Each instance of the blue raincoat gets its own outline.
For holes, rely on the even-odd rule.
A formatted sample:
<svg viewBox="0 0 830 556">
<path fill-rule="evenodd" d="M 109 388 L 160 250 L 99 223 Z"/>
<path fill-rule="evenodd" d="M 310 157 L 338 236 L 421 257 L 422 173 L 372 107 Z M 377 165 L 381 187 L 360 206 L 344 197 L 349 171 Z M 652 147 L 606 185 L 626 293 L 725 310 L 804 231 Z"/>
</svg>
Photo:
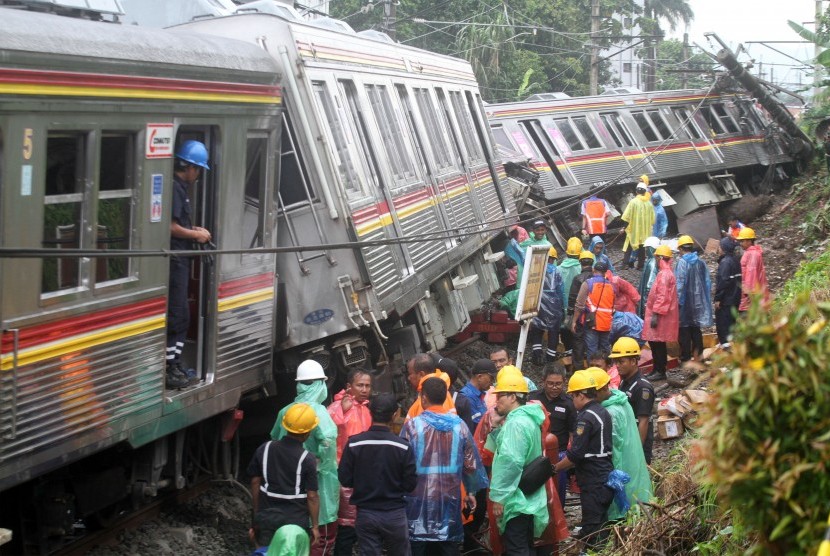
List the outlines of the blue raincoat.
<svg viewBox="0 0 830 556">
<path fill-rule="evenodd" d="M 409 537 L 411 541 L 448 541 L 459 542 L 463 540 L 461 481 L 469 495 L 489 486 L 488 478 L 473 438 L 464 422 L 456 415 L 448 413 L 438 413 L 428 410 L 405 423 L 400 435 L 408 440 L 415 454 L 418 481 L 415 490 L 406 497 L 406 511 L 409 524 Z"/>
<path fill-rule="evenodd" d="M 604 240 L 599 236 L 594 236 L 591 240 L 589 247 L 589 251 L 595 254 L 596 258 L 595 259 L 595 264 L 599 262 L 603 262 L 607 264 L 609 269 L 613 274 L 617 274 L 609 256 L 606 253 L 606 247 Z M 599 243 L 603 243 L 603 248 L 600 255 L 596 255 L 594 248 Z"/>
<path fill-rule="evenodd" d="M 625 336 L 633 338 L 642 346 L 645 342 L 642 340 L 643 320 L 634 313 L 618 311 L 613 314 L 612 325 L 610 333 L 610 340 L 611 344 L 621 337 Z"/>
<path fill-rule="evenodd" d="M 558 330 L 561 326 L 562 320 L 564 316 L 564 287 L 562 277 L 555 264 L 548 263 L 544 280 L 541 300 L 538 315 L 532 319 L 532 325 L 539 329 L 551 331 Z"/>
<path fill-rule="evenodd" d="M 662 205 L 662 199 L 658 193 L 654 193 L 652 196 L 652 203 L 655 215 L 655 220 L 653 226 L 652 234 L 654 237 L 661 238 L 665 236 L 667 232 L 668 220 L 665 209 Z"/>
<path fill-rule="evenodd" d="M 695 252 L 683 254 L 677 261 L 674 272 L 675 272 L 678 295 L 679 327 L 710 327 L 713 323 L 713 314 L 711 298 L 711 282 L 708 269 L 705 263 L 698 256 Z"/>
<path fill-rule="evenodd" d="M 340 497 L 340 487 L 337 471 L 337 427 L 322 402 L 326 399 L 328 391 L 324 380 L 316 380 L 310 384 L 297 383 L 297 395 L 294 401 L 280 411 L 271 432 L 271 439 L 276 440 L 283 438 L 287 433 L 282 424 L 283 417 L 288 409 L 296 403 L 305 403 L 313 408 L 319 421 L 318 426 L 313 429 L 309 437 L 304 443 L 304 447 L 317 458 L 318 492 L 320 500 L 319 525 L 331 523 L 337 520 Z"/>
</svg>

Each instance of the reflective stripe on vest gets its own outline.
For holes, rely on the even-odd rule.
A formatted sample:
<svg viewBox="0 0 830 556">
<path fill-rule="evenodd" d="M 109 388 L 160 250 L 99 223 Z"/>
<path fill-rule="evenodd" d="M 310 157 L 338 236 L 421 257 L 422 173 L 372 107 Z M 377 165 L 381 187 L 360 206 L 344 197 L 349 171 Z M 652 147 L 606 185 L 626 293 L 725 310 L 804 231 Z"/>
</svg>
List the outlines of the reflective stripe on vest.
<svg viewBox="0 0 830 556">
<path fill-rule="evenodd" d="M 584 205 L 587 224 L 587 230 L 590 235 L 603 234 L 607 231 L 606 222 L 606 205 L 605 200 L 597 199 L 595 200 L 587 200 Z"/>
<path fill-rule="evenodd" d="M 600 458 L 611 457 L 612 453 L 609 449 L 607 452 L 604 443 L 604 423 L 600 417 L 592 410 L 586 408 L 585 412 L 594 416 L 599 424 L 600 426 L 600 452 L 595 454 L 587 453 L 583 456 L 586 458 Z"/>
<path fill-rule="evenodd" d="M 613 286 L 609 281 L 596 277 L 588 280 L 590 291 L 586 300 L 586 306 L 588 311 L 596 315 L 596 323 L 594 329 L 600 332 L 607 332 L 611 330 L 614 310 L 614 304 L 615 298 Z"/>
<path fill-rule="evenodd" d="M 302 465 L 309 453 L 307 450 L 304 450 L 297 465 L 296 472 L 294 494 L 284 494 L 272 492 L 268 490 L 269 485 L 268 480 L 268 458 L 272 443 L 273 442 L 269 441 L 264 451 L 263 464 L 263 483 L 260 487 L 260 491 L 269 497 L 281 499 L 303 499 L 307 498 L 307 493 L 301 493 L 300 489 L 301 485 L 301 477 Z"/>
</svg>

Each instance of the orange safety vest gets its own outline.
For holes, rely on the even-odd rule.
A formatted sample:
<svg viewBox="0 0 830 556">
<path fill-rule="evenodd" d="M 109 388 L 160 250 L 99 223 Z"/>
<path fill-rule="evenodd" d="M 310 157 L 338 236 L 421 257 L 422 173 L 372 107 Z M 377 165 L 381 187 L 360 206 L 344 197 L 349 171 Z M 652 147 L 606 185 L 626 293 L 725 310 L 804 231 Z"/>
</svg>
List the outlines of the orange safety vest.
<svg viewBox="0 0 830 556">
<path fill-rule="evenodd" d="M 586 300 L 587 311 L 595 315 L 595 324 L 594 329 L 599 332 L 609 332 L 611 329 L 614 310 L 615 296 L 614 286 L 606 279 L 596 276 L 587 281 L 589 294 Z"/>
<path fill-rule="evenodd" d="M 588 200 L 584 201 L 584 210 L 587 223 L 587 231 L 589 235 L 605 234 L 607 230 L 606 217 L 606 202 L 601 199 Z"/>
</svg>

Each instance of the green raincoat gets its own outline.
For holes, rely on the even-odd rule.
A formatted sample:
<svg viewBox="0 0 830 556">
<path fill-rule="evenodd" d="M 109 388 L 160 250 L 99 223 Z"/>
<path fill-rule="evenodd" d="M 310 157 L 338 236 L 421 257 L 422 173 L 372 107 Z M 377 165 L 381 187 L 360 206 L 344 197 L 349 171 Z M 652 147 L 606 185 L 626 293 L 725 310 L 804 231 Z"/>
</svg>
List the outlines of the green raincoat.
<svg viewBox="0 0 830 556">
<path fill-rule="evenodd" d="M 628 223 L 626 229 L 626 239 L 622 250 L 626 250 L 630 244 L 633 249 L 638 249 L 644 242 L 647 237 L 651 236 L 655 219 L 654 209 L 648 197 L 644 195 L 638 195 L 629 202 L 621 218 L 624 221 Z"/>
<path fill-rule="evenodd" d="M 492 477 L 490 487 L 490 500 L 504 505 L 504 513 L 498 523 L 499 531 L 503 533 L 507 522 L 520 514 L 528 514 L 533 516 L 535 538 L 541 535 L 549 523 L 546 489 L 542 487 L 528 497 L 517 487 L 524 467 L 542 454 L 541 426 L 545 418 L 543 408 L 537 404 L 528 404 L 517 408 L 508 414 L 496 438 L 496 448 L 492 466 Z"/>
<path fill-rule="evenodd" d="M 601 404 L 611 415 L 613 424 L 612 431 L 612 459 L 614 468 L 628 473 L 631 479 L 625 486 L 626 495 L 631 506 L 635 507 L 638 501 L 649 502 L 652 497 L 652 486 L 634 414 L 626 394 L 619 390 L 612 389 L 610 398 Z M 620 511 L 615 501 L 611 503 L 608 512 L 608 519 L 612 521 L 624 517 L 625 513 Z"/>
<path fill-rule="evenodd" d="M 269 546 L 266 556 L 308 556 L 310 552 L 310 542 L 308 534 L 301 528 L 296 525 L 284 525 L 277 530 Z"/>
<path fill-rule="evenodd" d="M 564 307 L 567 308 L 568 302 L 568 297 L 572 283 L 574 278 L 581 273 L 581 265 L 578 259 L 567 257 L 558 265 L 558 269 L 562 277 L 564 286 Z"/>
<path fill-rule="evenodd" d="M 319 423 L 305 442 L 304 447 L 317 458 L 318 492 L 320 500 L 319 525 L 323 525 L 337 521 L 340 495 L 340 486 L 337 473 L 337 428 L 326 409 L 322 404 L 327 395 L 327 389 L 324 380 L 317 380 L 309 385 L 297 383 L 297 395 L 294 402 L 280 411 L 271 432 L 271 438 L 276 441 L 286 436 L 286 431 L 282 426 L 282 419 L 288 409 L 296 403 L 305 403 L 309 405 L 315 410 Z"/>
</svg>

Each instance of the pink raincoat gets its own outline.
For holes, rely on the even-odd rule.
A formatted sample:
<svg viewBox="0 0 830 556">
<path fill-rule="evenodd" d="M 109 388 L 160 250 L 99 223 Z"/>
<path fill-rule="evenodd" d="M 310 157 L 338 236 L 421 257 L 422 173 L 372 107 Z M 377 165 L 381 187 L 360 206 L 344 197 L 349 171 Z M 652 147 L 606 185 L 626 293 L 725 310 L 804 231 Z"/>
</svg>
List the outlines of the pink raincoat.
<svg viewBox="0 0 830 556">
<path fill-rule="evenodd" d="M 637 313 L 637 306 L 641 298 L 639 291 L 630 283 L 618 275 L 613 275 L 610 270 L 606 274 L 606 278 L 615 286 L 615 300 L 614 307 L 615 311 L 622 312 Z"/>
<path fill-rule="evenodd" d="M 342 408 L 342 399 L 347 395 L 344 389 L 334 396 L 334 402 L 326 409 L 337 427 L 337 460 L 339 464 L 343 449 L 350 436 L 367 431 L 371 425 L 372 421 L 367 401 L 358 403 L 352 398 L 353 406 L 345 413 Z M 354 527 L 356 515 L 356 506 L 350 505 L 350 499 L 353 489 L 340 486 L 340 500 L 337 523 L 341 526 Z"/>
<path fill-rule="evenodd" d="M 750 305 L 750 296 L 760 294 L 764 303 L 768 303 L 770 297 L 761 246 L 756 245 L 752 245 L 744 251 L 741 260 L 741 274 L 742 278 L 741 291 L 741 297 L 739 307 L 739 311 L 747 311 Z"/>
<path fill-rule="evenodd" d="M 642 338 L 647 341 L 666 342 L 677 342 L 679 326 L 678 298 L 676 287 L 676 280 L 672 270 L 670 261 L 661 258 L 658 264 L 659 270 L 648 296 L 645 311 L 643 333 Z M 652 314 L 659 315 L 658 323 L 656 329 L 650 326 Z"/>
</svg>

